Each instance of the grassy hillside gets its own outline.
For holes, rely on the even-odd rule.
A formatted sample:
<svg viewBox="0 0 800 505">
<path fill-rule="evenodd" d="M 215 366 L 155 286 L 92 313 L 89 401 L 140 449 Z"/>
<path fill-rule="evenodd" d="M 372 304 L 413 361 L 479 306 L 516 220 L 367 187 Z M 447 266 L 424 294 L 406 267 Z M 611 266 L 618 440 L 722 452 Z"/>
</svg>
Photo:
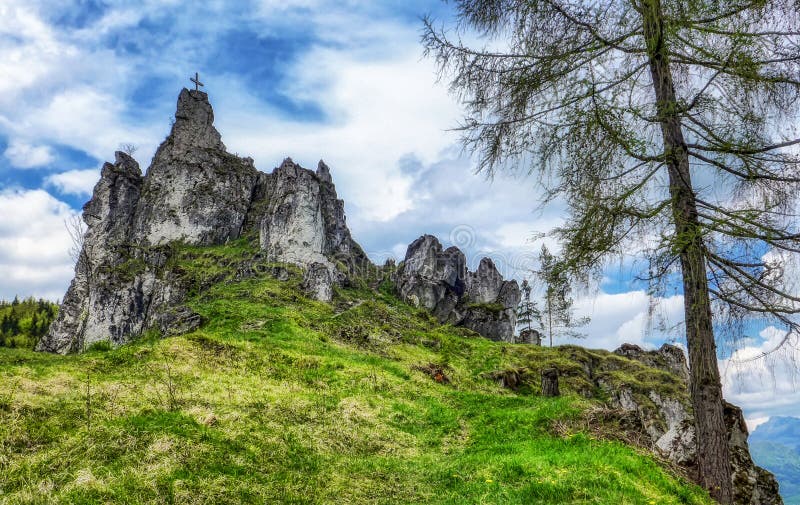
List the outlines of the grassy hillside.
<svg viewBox="0 0 800 505">
<path fill-rule="evenodd" d="M 253 253 L 242 244 L 225 247 L 180 250 L 172 267 L 180 270 L 192 288 L 191 306 L 208 321 L 195 333 L 164 339 L 151 334 L 134 344 L 110 351 L 99 346 L 84 355 L 60 357 L 18 349 L 0 349 L 0 503 L 300 503 L 704 504 L 711 503 L 702 490 L 665 469 L 643 451 L 613 440 L 621 435 L 619 424 L 602 406 L 600 390 L 592 401 L 576 393 L 592 388 L 575 356 L 617 362 L 606 380 L 645 386 L 676 387 L 665 374 L 610 354 L 569 347 L 550 349 L 490 342 L 460 328 L 437 326 L 426 313 L 401 303 L 386 289 L 353 288 L 339 292 L 333 305 L 314 302 L 298 294 L 296 271 L 284 283 L 271 278 L 272 265 L 249 263 L 249 272 L 262 272 L 243 279 L 231 275 Z M 561 398 L 549 399 L 537 396 L 539 369 L 555 364 L 565 373 Z M 518 377 L 517 391 L 501 386 L 497 377 Z"/>
</svg>

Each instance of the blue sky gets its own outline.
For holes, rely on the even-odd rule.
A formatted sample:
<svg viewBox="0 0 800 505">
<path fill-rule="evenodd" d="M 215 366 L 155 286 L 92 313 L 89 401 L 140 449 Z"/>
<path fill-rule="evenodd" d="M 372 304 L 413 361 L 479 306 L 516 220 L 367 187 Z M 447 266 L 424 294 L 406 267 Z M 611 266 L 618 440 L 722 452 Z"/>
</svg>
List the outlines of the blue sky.
<svg viewBox="0 0 800 505">
<path fill-rule="evenodd" d="M 474 266 L 483 255 L 493 257 L 504 275 L 521 279 L 533 264 L 541 244 L 530 240 L 534 232 L 545 232 L 560 223 L 565 210 L 557 204 L 539 211 L 536 181 L 499 176 L 490 183 L 474 172 L 474 163 L 460 151 L 453 128 L 461 116 L 461 107 L 438 81 L 433 62 L 423 58 L 419 40 L 422 15 L 429 14 L 442 21 L 453 20 L 449 4 L 435 0 L 378 1 L 275 0 L 189 2 L 180 0 L 109 1 L 89 0 L 56 1 L 4 0 L 0 8 L 0 232 L 0 298 L 30 295 L 61 298 L 73 273 L 65 222 L 89 199 L 101 166 L 123 143 L 138 146 L 135 156 L 144 169 L 169 129 L 178 93 L 198 71 L 215 109 L 216 124 L 229 151 L 254 158 L 258 169 L 269 172 L 287 156 L 310 168 L 322 157 L 330 167 L 354 235 L 375 261 L 403 256 L 407 244 L 425 232 L 462 247 Z M 636 263 L 626 262 L 609 269 L 607 278 L 596 291 L 580 294 L 576 303 L 579 312 L 592 317 L 585 346 L 613 349 L 625 341 L 651 347 L 679 335 L 658 331 L 648 308 L 652 300 L 631 279 Z M 726 392 L 733 401 L 744 405 L 750 421 L 776 414 L 800 415 L 800 400 L 789 369 L 779 371 L 776 381 L 765 363 L 736 368 L 726 362 Z M 673 291 L 657 301 L 657 312 L 673 325 L 681 322 L 682 296 Z M 778 338 L 768 327 L 746 342 L 739 355 L 749 356 Z"/>
</svg>

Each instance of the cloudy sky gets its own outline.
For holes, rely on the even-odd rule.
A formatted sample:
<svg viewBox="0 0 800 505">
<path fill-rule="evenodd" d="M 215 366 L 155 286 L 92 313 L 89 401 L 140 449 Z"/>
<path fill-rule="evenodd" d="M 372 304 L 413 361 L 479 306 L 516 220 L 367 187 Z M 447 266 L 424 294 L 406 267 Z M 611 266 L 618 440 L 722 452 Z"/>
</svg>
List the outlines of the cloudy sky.
<svg viewBox="0 0 800 505">
<path fill-rule="evenodd" d="M 497 176 L 492 182 L 474 173 L 474 163 L 463 154 L 451 129 L 459 120 L 461 107 L 437 81 L 434 64 L 423 57 L 419 41 L 422 15 L 429 14 L 446 23 L 453 18 L 448 5 L 437 0 L 332 1 L 320 0 L 256 0 L 191 2 L 178 0 L 3 0 L 0 7 L 0 205 L 0 298 L 31 295 L 59 299 L 73 274 L 65 223 L 89 198 L 103 162 L 125 143 L 137 146 L 136 157 L 144 168 L 168 131 L 179 91 L 197 70 L 215 109 L 216 123 L 230 152 L 253 157 L 259 170 L 270 171 L 287 156 L 310 168 L 322 157 L 330 167 L 340 196 L 345 199 L 348 221 L 355 237 L 376 262 L 404 255 L 406 245 L 423 233 L 436 234 L 444 243 L 462 246 L 473 265 L 483 256 L 491 256 L 506 276 L 522 279 L 533 264 L 541 243 L 530 238 L 559 224 L 564 212 L 558 205 L 539 210 L 536 181 Z M 605 283 L 575 301 L 579 312 L 592 317 L 584 345 L 612 349 L 627 341 L 654 348 L 666 340 L 681 344 L 679 332 L 665 332 L 657 322 L 676 325 L 681 322 L 682 296 L 676 292 L 654 301 L 631 278 L 636 265 L 625 262 L 609 270 Z M 800 397 L 794 384 L 793 366 L 783 366 L 799 356 L 788 354 L 776 363 L 737 364 L 736 359 L 723 361 L 727 397 L 744 406 L 748 419 L 754 423 L 776 414 L 800 415 Z M 776 340 L 777 330 L 767 328 L 748 337 L 734 358 L 752 357 Z"/>
</svg>

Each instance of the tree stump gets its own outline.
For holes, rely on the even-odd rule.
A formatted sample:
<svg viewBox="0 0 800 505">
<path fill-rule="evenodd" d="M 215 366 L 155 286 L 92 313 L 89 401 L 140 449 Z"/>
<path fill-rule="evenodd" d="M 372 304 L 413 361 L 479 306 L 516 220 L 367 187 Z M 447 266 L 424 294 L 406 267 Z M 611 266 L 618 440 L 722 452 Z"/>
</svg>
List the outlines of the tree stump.
<svg viewBox="0 0 800 505">
<path fill-rule="evenodd" d="M 545 397 L 555 397 L 560 395 L 558 380 L 558 371 L 554 368 L 550 368 L 542 371 L 542 395 Z"/>
</svg>

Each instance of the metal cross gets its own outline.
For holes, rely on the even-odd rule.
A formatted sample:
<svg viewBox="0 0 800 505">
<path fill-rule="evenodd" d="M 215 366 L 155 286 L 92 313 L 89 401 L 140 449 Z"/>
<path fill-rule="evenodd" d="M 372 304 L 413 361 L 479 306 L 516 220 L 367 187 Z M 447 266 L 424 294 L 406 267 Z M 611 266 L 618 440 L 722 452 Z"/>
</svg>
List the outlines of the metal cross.
<svg viewBox="0 0 800 505">
<path fill-rule="evenodd" d="M 196 71 L 195 77 L 189 80 L 195 84 L 196 91 L 199 91 L 199 87 L 204 85 L 203 83 L 199 81 L 199 76 L 197 72 Z"/>
</svg>

